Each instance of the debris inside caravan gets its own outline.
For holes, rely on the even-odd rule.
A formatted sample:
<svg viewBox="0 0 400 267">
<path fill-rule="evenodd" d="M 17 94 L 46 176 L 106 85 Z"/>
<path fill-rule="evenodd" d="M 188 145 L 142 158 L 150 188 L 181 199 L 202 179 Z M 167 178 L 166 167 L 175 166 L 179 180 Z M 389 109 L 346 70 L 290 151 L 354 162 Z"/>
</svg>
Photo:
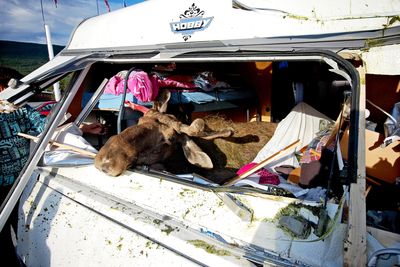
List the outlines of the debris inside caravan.
<svg viewBox="0 0 400 267">
<path fill-rule="evenodd" d="M 31 155 L 0 214 L 0 222 L 4 223 L 19 200 L 17 239 L 18 254 L 27 266 L 50 265 L 71 265 L 72 259 L 87 265 L 161 265 L 243 266 L 275 265 L 280 266 L 363 266 L 368 262 L 386 264 L 400 243 L 399 232 L 399 142 L 398 137 L 399 61 L 394 61 L 399 51 L 399 21 L 395 19 L 399 6 L 391 1 L 357 1 L 345 6 L 341 1 L 318 5 L 312 1 L 293 6 L 288 0 L 263 3 L 201 0 L 197 3 L 182 1 L 146 1 L 141 4 L 85 20 L 75 30 L 67 47 L 55 58 L 0 94 L 0 99 L 19 105 L 30 104 L 34 96 L 67 76 L 69 80 L 60 102 L 36 106 L 49 117 L 46 129 L 31 148 Z M 102 123 L 108 130 L 96 136 L 82 133 L 78 126 L 94 122 Z M 143 16 L 151 11 L 154 16 Z"/>
</svg>

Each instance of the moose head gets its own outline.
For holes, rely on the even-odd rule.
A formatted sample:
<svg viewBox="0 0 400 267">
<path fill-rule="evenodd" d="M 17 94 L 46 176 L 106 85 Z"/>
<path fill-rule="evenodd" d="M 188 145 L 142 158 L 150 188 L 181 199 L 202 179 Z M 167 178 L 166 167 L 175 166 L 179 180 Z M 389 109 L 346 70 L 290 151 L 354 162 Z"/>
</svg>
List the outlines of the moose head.
<svg viewBox="0 0 400 267">
<path fill-rule="evenodd" d="M 213 168 L 213 164 L 209 156 L 199 148 L 196 144 L 190 137 L 198 137 L 210 140 L 221 137 L 228 137 L 232 135 L 232 130 L 226 130 L 215 132 L 206 131 L 205 122 L 201 119 L 196 119 L 189 125 L 183 124 L 174 116 L 166 113 L 168 102 L 170 98 L 170 92 L 166 90 L 161 92 L 158 98 L 154 103 L 153 108 L 146 110 L 134 104 L 128 104 L 132 108 L 144 112 L 144 115 L 139 120 L 138 124 L 127 128 L 119 134 L 111 137 L 101 149 L 95 158 L 95 167 L 111 176 L 117 176 L 121 174 L 130 167 L 137 165 L 146 165 L 151 166 L 165 161 L 177 149 L 181 147 L 187 160 L 192 164 L 204 168 L 209 169 Z"/>
</svg>

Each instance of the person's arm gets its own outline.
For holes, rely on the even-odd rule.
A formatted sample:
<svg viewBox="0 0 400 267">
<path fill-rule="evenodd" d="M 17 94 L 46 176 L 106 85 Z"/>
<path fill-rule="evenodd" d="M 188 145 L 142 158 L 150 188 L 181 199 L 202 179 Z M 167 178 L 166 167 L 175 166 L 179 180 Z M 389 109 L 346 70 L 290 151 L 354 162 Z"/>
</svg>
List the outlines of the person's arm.
<svg viewBox="0 0 400 267">
<path fill-rule="evenodd" d="M 85 124 L 81 124 L 79 128 L 81 129 L 83 133 L 99 135 L 107 133 L 106 132 L 106 128 L 103 124 L 96 122 L 97 123 Z"/>
</svg>

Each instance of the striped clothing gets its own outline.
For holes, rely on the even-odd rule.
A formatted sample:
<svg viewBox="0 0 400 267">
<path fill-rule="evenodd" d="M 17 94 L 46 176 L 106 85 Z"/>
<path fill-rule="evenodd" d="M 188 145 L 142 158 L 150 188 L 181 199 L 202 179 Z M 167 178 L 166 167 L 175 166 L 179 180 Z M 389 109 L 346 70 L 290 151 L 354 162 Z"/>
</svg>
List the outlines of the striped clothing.
<svg viewBox="0 0 400 267">
<path fill-rule="evenodd" d="M 43 131 L 46 123 L 46 117 L 42 115 L 31 107 L 27 105 L 11 113 L 0 113 L 0 186 L 11 185 L 19 175 L 20 172 L 26 163 L 29 156 L 29 140 L 26 139 L 17 135 L 20 132 L 32 135 L 37 135 Z"/>
</svg>

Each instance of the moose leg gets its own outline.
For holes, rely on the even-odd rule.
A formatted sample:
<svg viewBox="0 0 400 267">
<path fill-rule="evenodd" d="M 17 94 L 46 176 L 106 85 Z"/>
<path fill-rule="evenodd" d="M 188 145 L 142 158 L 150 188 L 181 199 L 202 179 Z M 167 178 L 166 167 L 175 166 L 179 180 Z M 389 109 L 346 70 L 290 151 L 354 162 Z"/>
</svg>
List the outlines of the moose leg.
<svg viewBox="0 0 400 267">
<path fill-rule="evenodd" d="M 173 128 L 176 132 L 180 134 L 181 133 L 187 134 L 189 136 L 198 136 L 202 134 L 204 132 L 205 128 L 205 124 L 204 120 L 200 119 L 195 119 L 189 126 L 179 121 L 173 116 L 165 114 L 163 114 L 157 118 L 158 122 L 159 122 Z"/>
<path fill-rule="evenodd" d="M 206 125 L 204 120 L 199 118 L 195 119 L 190 125 L 183 124 L 174 117 L 166 114 L 162 114 L 162 115 L 157 117 L 158 122 L 159 122 L 173 128 L 178 134 L 183 133 L 189 136 L 194 137 L 199 137 L 207 140 L 211 140 L 217 138 L 225 137 L 229 137 L 233 134 L 233 130 L 228 129 L 220 131 L 206 131 Z"/>
<path fill-rule="evenodd" d="M 203 139 L 210 140 L 223 137 L 230 137 L 233 133 L 233 131 L 229 129 L 224 130 L 220 131 L 206 131 L 205 128 L 206 128 L 205 121 L 202 119 L 197 119 L 192 122 L 190 126 L 184 125 L 182 124 L 181 129 L 180 127 L 181 132 L 185 133 L 189 136 L 195 137 L 199 137 Z"/>
<path fill-rule="evenodd" d="M 187 134 L 189 136 L 198 136 L 203 133 L 205 128 L 205 124 L 204 120 L 200 119 L 195 119 L 191 124 L 190 126 L 183 124 L 180 125 L 180 132 Z"/>
</svg>

